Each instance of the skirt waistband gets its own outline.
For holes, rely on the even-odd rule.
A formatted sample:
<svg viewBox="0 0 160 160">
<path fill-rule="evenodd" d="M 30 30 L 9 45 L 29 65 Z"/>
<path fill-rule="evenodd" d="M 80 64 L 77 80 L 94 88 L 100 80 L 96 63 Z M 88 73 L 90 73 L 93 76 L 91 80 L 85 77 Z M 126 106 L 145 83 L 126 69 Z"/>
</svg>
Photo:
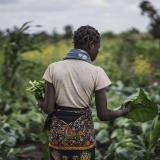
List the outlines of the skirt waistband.
<svg viewBox="0 0 160 160">
<path fill-rule="evenodd" d="M 55 108 L 55 112 L 61 111 L 74 112 L 83 112 L 91 109 L 88 108 L 90 107 L 80 108 L 75 108 L 71 107 L 61 106 L 56 105 Z"/>
<path fill-rule="evenodd" d="M 48 129 L 53 118 L 55 116 L 60 119 L 64 119 L 62 120 L 69 122 L 73 121 L 79 117 L 86 114 L 91 114 L 91 109 L 90 111 L 89 107 L 83 108 L 75 108 L 63 106 L 60 106 L 56 105 L 55 110 L 54 112 L 48 115 L 45 121 L 44 129 Z"/>
</svg>

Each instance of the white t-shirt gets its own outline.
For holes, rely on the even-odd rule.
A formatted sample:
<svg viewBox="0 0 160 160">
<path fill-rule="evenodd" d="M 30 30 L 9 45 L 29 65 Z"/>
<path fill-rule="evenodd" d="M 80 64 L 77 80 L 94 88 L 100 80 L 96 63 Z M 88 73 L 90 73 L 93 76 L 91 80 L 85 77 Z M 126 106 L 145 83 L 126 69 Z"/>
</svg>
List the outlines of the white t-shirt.
<svg viewBox="0 0 160 160">
<path fill-rule="evenodd" d="M 65 60 L 64 60 L 50 64 L 49 65 L 46 70 L 43 76 L 43 79 L 53 84 L 55 91 L 56 104 L 60 106 L 64 106 L 68 107 L 79 108 L 89 107 L 91 104 L 92 95 L 94 94 L 95 90 L 98 90 L 108 86 L 112 83 L 111 82 L 107 75 L 102 68 L 81 60 L 69 59 Z"/>
</svg>

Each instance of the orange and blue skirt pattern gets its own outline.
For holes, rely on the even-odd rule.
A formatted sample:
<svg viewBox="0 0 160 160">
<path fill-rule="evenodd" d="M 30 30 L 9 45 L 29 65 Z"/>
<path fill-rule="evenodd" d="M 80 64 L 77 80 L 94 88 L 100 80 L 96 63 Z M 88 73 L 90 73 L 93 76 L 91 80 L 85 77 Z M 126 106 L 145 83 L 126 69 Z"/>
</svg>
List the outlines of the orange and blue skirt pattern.
<svg viewBox="0 0 160 160">
<path fill-rule="evenodd" d="M 53 160 L 94 160 L 95 144 L 93 123 L 90 109 L 89 108 L 83 109 L 78 109 L 72 108 L 62 107 L 56 111 L 51 118 L 50 124 L 49 135 L 49 140 L 50 154 Z"/>
</svg>

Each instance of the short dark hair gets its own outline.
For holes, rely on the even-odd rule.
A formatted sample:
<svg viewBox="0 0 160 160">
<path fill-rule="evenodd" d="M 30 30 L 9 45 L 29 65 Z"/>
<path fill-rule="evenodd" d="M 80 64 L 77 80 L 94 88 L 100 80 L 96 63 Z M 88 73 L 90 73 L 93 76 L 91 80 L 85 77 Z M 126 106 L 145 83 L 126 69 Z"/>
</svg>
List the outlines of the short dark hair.
<svg viewBox="0 0 160 160">
<path fill-rule="evenodd" d="M 86 26 L 82 26 L 75 31 L 74 34 L 73 39 L 74 47 L 77 48 L 83 49 L 84 48 L 91 42 L 96 43 L 100 42 L 100 34 L 94 27 L 87 25 Z"/>
</svg>

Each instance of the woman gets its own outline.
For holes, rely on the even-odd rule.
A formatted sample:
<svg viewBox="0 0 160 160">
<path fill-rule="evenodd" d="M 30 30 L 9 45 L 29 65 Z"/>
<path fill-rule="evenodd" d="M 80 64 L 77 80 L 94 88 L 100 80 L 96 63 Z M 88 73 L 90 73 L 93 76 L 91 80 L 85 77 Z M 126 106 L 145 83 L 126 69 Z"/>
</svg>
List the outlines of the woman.
<svg viewBox="0 0 160 160">
<path fill-rule="evenodd" d="M 39 101 L 39 105 L 43 111 L 47 113 L 50 117 L 48 122 L 49 130 L 49 143 L 51 159 L 54 160 L 95 160 L 95 144 L 93 123 L 90 110 L 91 106 L 91 99 L 94 94 L 95 96 L 97 114 L 100 120 L 104 121 L 108 121 L 117 117 L 126 115 L 130 110 L 130 105 L 127 108 L 114 111 L 107 109 L 107 98 L 105 93 L 108 86 L 112 84 L 110 80 L 102 68 L 94 65 L 91 62 L 95 60 L 99 50 L 100 46 L 100 35 L 96 29 L 92 27 L 87 25 L 88 26 L 82 26 L 75 31 L 73 39 L 74 45 L 74 49 L 70 50 L 65 56 L 63 60 L 50 64 L 44 73 L 43 78 L 45 81 L 45 96 L 44 101 Z"/>
</svg>

